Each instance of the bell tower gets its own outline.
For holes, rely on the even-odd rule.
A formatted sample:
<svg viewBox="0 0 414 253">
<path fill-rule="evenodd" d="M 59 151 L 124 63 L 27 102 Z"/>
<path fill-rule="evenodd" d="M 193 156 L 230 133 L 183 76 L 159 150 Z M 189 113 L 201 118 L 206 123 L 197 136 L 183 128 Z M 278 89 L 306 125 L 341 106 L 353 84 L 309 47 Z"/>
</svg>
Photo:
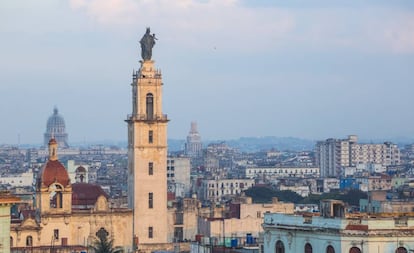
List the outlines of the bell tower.
<svg viewBox="0 0 414 253">
<path fill-rule="evenodd" d="M 133 72 L 132 81 L 132 114 L 128 115 L 126 122 L 128 123 L 128 202 L 129 208 L 133 209 L 134 214 L 133 219 L 133 231 L 134 241 L 143 244 L 167 243 L 167 236 L 168 232 L 167 221 L 167 178 L 166 174 L 167 158 L 167 126 L 168 120 L 166 115 L 162 111 L 162 81 L 161 72 L 155 68 L 154 62 L 151 58 L 152 52 L 152 48 L 155 43 L 155 35 L 151 35 L 147 27 L 147 31 L 141 40 L 142 58 L 139 70 Z"/>
</svg>

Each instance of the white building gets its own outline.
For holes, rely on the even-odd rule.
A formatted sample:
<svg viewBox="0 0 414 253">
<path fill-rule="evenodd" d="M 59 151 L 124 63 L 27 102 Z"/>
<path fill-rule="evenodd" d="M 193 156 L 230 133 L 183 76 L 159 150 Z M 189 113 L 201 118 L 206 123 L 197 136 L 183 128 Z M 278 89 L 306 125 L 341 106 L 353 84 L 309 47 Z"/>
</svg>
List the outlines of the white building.
<svg viewBox="0 0 414 253">
<path fill-rule="evenodd" d="M 248 178 L 255 178 L 259 176 L 265 175 L 279 177 L 319 177 L 320 175 L 320 169 L 317 167 L 249 167 L 245 168 L 245 177 Z"/>
<path fill-rule="evenodd" d="M 405 253 L 412 252 L 414 248 L 414 217 L 403 216 L 396 214 L 370 216 L 365 214 L 351 216 L 344 213 L 344 206 L 342 202 L 338 201 L 327 201 L 321 205 L 321 216 L 303 215 L 295 215 L 275 213 L 265 213 L 263 226 L 264 230 L 264 239 L 263 248 L 265 253 L 296 253 L 301 252 L 310 253 L 315 252 L 338 253 Z"/>
<path fill-rule="evenodd" d="M 201 190 L 201 196 L 203 200 L 208 200 L 214 202 L 218 202 L 223 199 L 221 198 L 234 196 L 239 195 L 242 191 L 246 190 L 251 187 L 255 185 L 254 179 L 217 179 L 213 180 L 203 180 Z"/>
<path fill-rule="evenodd" d="M 5 185 L 7 184 L 11 186 L 12 187 L 19 187 L 32 186 L 34 182 L 34 177 L 33 173 L 31 169 L 27 170 L 29 171 L 20 174 L 16 174 L 2 175 L 0 178 L 0 184 L 4 184 Z"/>
<path fill-rule="evenodd" d="M 345 167 L 355 166 L 359 164 L 366 164 L 370 163 L 375 164 L 380 164 L 384 166 L 400 164 L 400 151 L 396 144 L 393 144 L 389 142 L 385 142 L 382 144 L 357 144 L 358 139 L 356 135 L 351 135 L 346 139 L 335 139 L 331 138 L 324 141 L 318 141 L 315 148 L 317 165 L 320 167 L 322 177 L 336 177 L 342 174 Z"/>
</svg>

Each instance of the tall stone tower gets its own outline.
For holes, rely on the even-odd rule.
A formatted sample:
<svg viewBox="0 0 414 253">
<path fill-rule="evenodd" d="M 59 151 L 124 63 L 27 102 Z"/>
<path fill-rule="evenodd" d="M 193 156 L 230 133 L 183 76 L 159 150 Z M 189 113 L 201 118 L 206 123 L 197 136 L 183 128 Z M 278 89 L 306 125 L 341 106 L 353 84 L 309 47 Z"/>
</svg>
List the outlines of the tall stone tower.
<svg viewBox="0 0 414 253">
<path fill-rule="evenodd" d="M 162 113 L 162 81 L 161 72 L 155 68 L 154 62 L 151 58 L 152 52 L 152 48 L 155 43 L 155 36 L 150 34 L 148 27 L 147 32 L 141 40 L 142 58 L 140 69 L 138 71 L 134 71 L 132 81 L 132 113 L 126 121 L 128 125 L 128 201 L 129 207 L 134 210 L 133 231 L 135 241 L 140 245 L 144 244 L 167 243 L 167 236 L 168 232 L 167 221 L 167 179 L 166 175 L 167 157 L 167 125 L 168 121 L 167 116 Z"/>
</svg>

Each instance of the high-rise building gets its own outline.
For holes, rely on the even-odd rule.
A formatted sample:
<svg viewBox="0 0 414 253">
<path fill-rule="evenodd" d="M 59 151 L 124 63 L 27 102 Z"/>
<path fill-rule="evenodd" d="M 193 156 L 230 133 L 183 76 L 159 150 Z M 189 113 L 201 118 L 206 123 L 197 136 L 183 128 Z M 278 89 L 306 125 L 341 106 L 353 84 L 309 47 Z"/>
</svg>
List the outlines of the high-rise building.
<svg viewBox="0 0 414 253">
<path fill-rule="evenodd" d="M 381 144 L 361 144 L 357 143 L 358 139 L 356 135 L 351 135 L 346 139 L 335 139 L 331 138 L 324 141 L 318 141 L 315 148 L 316 156 L 316 164 L 320 167 L 321 177 L 336 177 L 340 175 L 344 167 L 352 167 L 361 164 L 380 164 L 385 166 L 392 165 L 398 165 L 400 162 L 400 152 L 398 146 L 389 142 L 385 142 Z"/>
<path fill-rule="evenodd" d="M 191 128 L 189 133 L 187 137 L 187 140 L 185 144 L 185 154 L 190 157 L 197 157 L 201 155 L 202 153 L 202 146 L 201 137 L 197 129 L 197 123 L 195 122 L 191 122 Z"/>
<path fill-rule="evenodd" d="M 134 214 L 133 223 L 133 233 L 134 239 L 140 245 L 166 243 L 168 238 L 167 205 L 167 177 L 166 173 L 167 161 L 167 126 L 168 120 L 166 115 L 162 113 L 162 80 L 161 71 L 155 68 L 154 62 L 151 58 L 155 37 L 151 35 L 148 27 L 147 32 L 141 40 L 142 54 L 142 59 L 140 69 L 133 73 L 132 88 L 132 114 L 127 117 L 128 129 L 128 202 L 129 208 L 133 209 Z"/>
<path fill-rule="evenodd" d="M 67 148 L 69 147 L 68 142 L 68 135 L 66 132 L 65 122 L 63 117 L 58 113 L 58 109 L 55 107 L 53 111 L 53 114 L 48 118 L 47 122 L 46 131 L 44 134 L 44 146 L 47 147 L 50 139 L 55 139 L 59 146 L 59 147 L 63 148 Z"/>
</svg>

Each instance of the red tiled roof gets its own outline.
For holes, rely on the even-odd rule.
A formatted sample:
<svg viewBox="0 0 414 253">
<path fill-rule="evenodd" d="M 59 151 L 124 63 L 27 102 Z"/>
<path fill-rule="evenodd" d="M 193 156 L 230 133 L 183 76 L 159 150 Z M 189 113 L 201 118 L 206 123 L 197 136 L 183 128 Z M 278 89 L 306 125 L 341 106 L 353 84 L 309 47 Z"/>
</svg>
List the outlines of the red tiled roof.
<svg viewBox="0 0 414 253">
<path fill-rule="evenodd" d="M 84 183 L 76 183 L 72 185 L 72 205 L 94 205 L 96 202 L 99 196 L 103 195 L 104 197 L 108 199 L 109 197 L 102 189 L 99 185 Z"/>
<path fill-rule="evenodd" d="M 57 160 L 53 161 L 49 160 L 44 166 L 41 171 L 40 183 L 42 184 L 43 183 L 47 187 L 56 182 L 64 186 L 65 186 L 69 185 L 70 181 L 68 174 L 64 166 Z"/>
</svg>

